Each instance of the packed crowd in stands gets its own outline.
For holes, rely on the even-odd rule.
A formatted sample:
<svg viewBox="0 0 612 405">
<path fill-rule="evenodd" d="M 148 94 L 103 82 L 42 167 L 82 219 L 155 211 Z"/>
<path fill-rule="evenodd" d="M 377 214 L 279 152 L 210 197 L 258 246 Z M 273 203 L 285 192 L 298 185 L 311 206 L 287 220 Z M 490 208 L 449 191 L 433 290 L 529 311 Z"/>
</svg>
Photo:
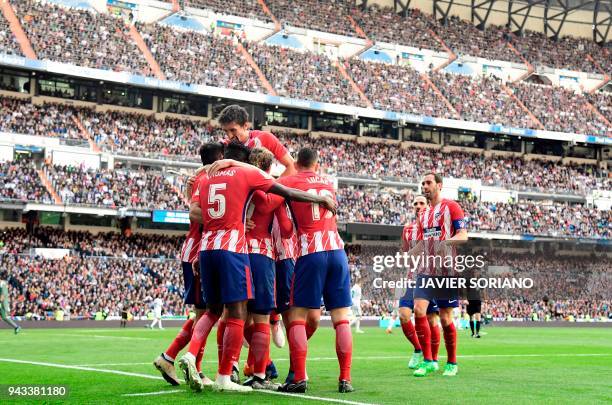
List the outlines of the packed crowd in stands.
<svg viewBox="0 0 612 405">
<path fill-rule="evenodd" d="M 608 121 L 612 122 L 612 92 L 600 91 L 591 94 L 587 94 L 586 96 L 590 102 L 592 104 L 597 107 L 598 111 L 602 113 L 602 114 Z"/>
<path fill-rule="evenodd" d="M 28 253 L 33 248 L 57 248 L 74 250 L 75 255 L 82 257 L 101 256 L 124 258 L 163 258 L 178 259 L 183 237 L 164 235 L 134 234 L 127 236 L 117 232 L 101 232 L 96 234 L 85 231 L 67 231 L 57 228 L 43 226 L 33 229 L 30 233 L 23 228 L 8 228 L 0 231 L 0 241 L 2 245 L 0 252 L 6 254 L 17 254 Z"/>
<path fill-rule="evenodd" d="M 61 310 L 71 319 L 93 319 L 98 311 L 117 319 L 125 307 L 133 316 L 143 316 L 152 311 L 151 304 L 154 298 L 161 298 L 164 302 L 165 315 L 183 315 L 185 307 L 181 298 L 183 281 L 178 262 L 173 260 L 153 259 L 119 259 L 66 257 L 57 261 L 33 256 L 0 255 L 0 266 L 9 273 L 9 291 L 13 315 L 25 317 L 29 319 L 53 319 L 55 311 Z"/>
<path fill-rule="evenodd" d="M 72 119 L 75 113 L 74 109 L 68 106 L 57 104 L 46 103 L 41 106 L 37 106 L 31 103 L 29 99 L 22 99 L 0 96 L 0 131 L 29 135 L 33 135 L 74 139 L 82 138 L 82 134 Z"/>
<path fill-rule="evenodd" d="M 185 7 L 189 7 L 213 10 L 216 13 L 228 15 L 238 16 L 246 18 L 256 19 L 267 22 L 271 21 L 269 16 L 264 11 L 258 0 L 249 0 L 233 1 L 229 2 L 225 0 L 184 0 Z"/>
<path fill-rule="evenodd" d="M 547 130 L 561 132 L 578 133 L 607 136 L 612 136 L 612 129 L 589 107 L 587 99 L 582 95 L 561 87 L 532 84 L 521 82 L 510 85 L 515 94 L 540 121 Z"/>
<path fill-rule="evenodd" d="M 351 0 L 305 0 L 301 1 L 289 0 L 266 0 L 265 2 L 274 16 L 284 25 L 287 24 L 292 26 L 349 36 L 358 36 L 347 17 L 349 15 Z"/>
<path fill-rule="evenodd" d="M 409 67 L 364 61 L 358 58 L 352 58 L 344 62 L 350 75 L 372 103 L 374 108 L 444 118 L 456 118 L 444 102 L 442 98 L 438 96 L 428 82 L 423 79 L 417 71 Z"/>
<path fill-rule="evenodd" d="M 198 84 L 254 92 L 264 92 L 259 79 L 253 69 L 248 63 L 238 49 L 233 39 L 225 36 L 203 34 L 191 31 L 179 30 L 158 24 L 146 24 L 137 23 L 136 25 L 167 79 L 192 84 Z"/>
<path fill-rule="evenodd" d="M 47 203 L 52 203 L 53 200 L 47 190 L 42 184 L 33 162 L 24 160 L 22 161 L 0 162 L 0 200 L 9 200 L 32 201 Z"/>
<path fill-rule="evenodd" d="M 150 67 L 135 43 L 130 36 L 128 27 L 122 18 L 87 10 L 74 9 L 49 3 L 42 3 L 37 0 L 23 0 L 11 3 L 15 10 L 38 58 L 73 64 L 86 67 L 118 71 L 129 71 L 148 76 L 152 75 Z"/>
<path fill-rule="evenodd" d="M 303 99 L 309 99 L 324 102 L 354 105 L 364 107 L 367 105 L 360 99 L 358 94 L 335 66 L 333 61 L 325 56 L 308 51 L 301 51 L 251 42 L 245 44 L 257 64 L 276 92 L 281 96 Z"/>
<path fill-rule="evenodd" d="M 22 53 L 18 42 L 11 30 L 8 22 L 5 18 L 3 14 L 0 14 L 0 54 L 17 55 L 22 57 Z"/>
<path fill-rule="evenodd" d="M 481 153 L 446 151 L 422 148 L 398 148 L 396 144 L 391 145 L 379 143 L 359 143 L 355 141 L 332 138 L 317 138 L 305 135 L 294 135 L 290 132 L 277 132 L 276 134 L 294 155 L 303 146 L 311 146 L 320 151 L 320 162 L 324 171 L 331 174 L 359 175 L 378 178 L 392 177 L 413 183 L 418 180 L 419 175 L 428 171 L 434 171 L 448 177 L 480 179 L 484 185 L 495 185 L 523 189 L 535 189 L 582 194 L 595 188 L 610 189 L 610 181 L 607 173 L 592 165 L 564 164 L 538 160 L 526 160 L 520 157 L 498 156 L 487 157 Z"/>
<path fill-rule="evenodd" d="M 134 154 L 152 156 L 195 156 L 201 144 L 210 140 L 213 135 L 219 136 L 219 130 L 208 122 L 192 120 L 184 120 L 166 117 L 163 121 L 156 119 L 151 115 L 113 111 L 102 113 L 87 109 L 79 109 L 79 117 L 85 127 L 93 137 L 96 143 L 104 149 L 123 154 Z"/>
<path fill-rule="evenodd" d="M 148 171 L 142 169 L 120 170 L 95 170 L 72 166 L 48 165 L 43 169 L 64 204 L 82 204 L 102 206 L 108 208 L 130 207 L 148 209 L 177 210 L 183 210 L 187 208 L 183 200 L 176 190 L 160 172 Z"/>
<path fill-rule="evenodd" d="M 445 73 L 432 72 L 430 75 L 433 82 L 456 110 L 463 120 L 469 121 L 500 124 L 516 128 L 537 128 L 537 124 L 533 122 L 525 111 L 502 89 L 500 81 L 494 76 L 483 76 L 476 80 L 469 76 Z"/>
</svg>

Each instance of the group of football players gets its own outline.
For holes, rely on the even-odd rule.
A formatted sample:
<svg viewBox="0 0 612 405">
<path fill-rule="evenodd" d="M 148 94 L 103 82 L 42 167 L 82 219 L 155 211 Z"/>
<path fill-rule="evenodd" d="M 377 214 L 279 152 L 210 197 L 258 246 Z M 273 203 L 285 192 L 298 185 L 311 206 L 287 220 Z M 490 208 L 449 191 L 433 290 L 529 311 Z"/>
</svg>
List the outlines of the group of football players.
<svg viewBox="0 0 612 405">
<path fill-rule="evenodd" d="M 336 351 L 340 370 L 338 390 L 343 393 L 354 391 L 351 381 L 352 339 L 348 310 L 352 305 L 349 268 L 343 241 L 337 230 L 335 186 L 331 179 L 318 173 L 318 155 L 316 150 L 305 148 L 298 151 L 296 161 L 272 133 L 249 129 L 249 118 L 245 108 L 232 104 L 221 111 L 218 122 L 228 136 L 223 142 L 202 144 L 200 154 L 203 166 L 187 183 L 186 195 L 190 200 L 189 214 L 190 226 L 181 254 L 185 288 L 185 303 L 194 306 L 196 317 L 186 321 L 168 349 L 155 360 L 154 365 L 169 383 L 179 385 L 174 365 L 179 352 L 188 345 L 188 351 L 177 361 L 186 382 L 194 390 L 199 391 L 208 386 L 217 391 L 250 391 L 255 388 L 302 394 L 307 390 L 306 362 L 309 339 L 318 328 L 322 305 L 329 311 L 336 336 Z M 407 291 L 400 303 L 402 328 L 416 349 L 410 364 L 415 376 L 423 376 L 437 370 L 437 318 L 427 314 L 439 313 L 448 354 L 444 375 L 456 375 L 456 332 L 450 314 L 459 301 L 452 291 L 445 295 L 446 300 L 434 299 L 429 288 L 417 288 Z M 455 202 L 441 198 L 442 179 L 431 172 L 424 177 L 422 184 L 423 196 L 415 198 L 418 221 L 404 233 L 405 249 L 426 251 L 460 243 L 467 239 L 461 208 Z M 271 382 L 278 374 L 270 356 L 270 336 L 279 347 L 284 344 L 281 319 L 286 331 L 290 355 L 289 373 L 283 385 Z M 202 374 L 201 363 L 208 336 L 217 325 L 218 369 L 214 381 Z M 243 343 L 249 350 L 244 373 L 250 377 L 240 385 L 238 363 Z M 275 158 L 285 169 L 276 181 L 270 173 Z M 415 314 L 415 326 L 411 322 L 411 310 Z M 417 278 L 435 276 L 420 273 Z M 436 248 L 427 242 L 436 240 Z"/>
</svg>

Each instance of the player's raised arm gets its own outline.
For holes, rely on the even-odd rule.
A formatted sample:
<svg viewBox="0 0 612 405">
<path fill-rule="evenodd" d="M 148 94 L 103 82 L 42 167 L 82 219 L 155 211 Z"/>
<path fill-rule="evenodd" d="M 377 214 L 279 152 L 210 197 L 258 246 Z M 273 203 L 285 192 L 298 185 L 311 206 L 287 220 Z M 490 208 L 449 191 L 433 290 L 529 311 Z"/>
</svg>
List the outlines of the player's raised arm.
<svg viewBox="0 0 612 405">
<path fill-rule="evenodd" d="M 331 197 L 313 194 L 284 186 L 276 182 L 267 192 L 279 195 L 289 200 L 300 202 L 315 203 L 319 204 L 328 210 L 334 215 L 336 214 L 336 202 Z"/>
</svg>

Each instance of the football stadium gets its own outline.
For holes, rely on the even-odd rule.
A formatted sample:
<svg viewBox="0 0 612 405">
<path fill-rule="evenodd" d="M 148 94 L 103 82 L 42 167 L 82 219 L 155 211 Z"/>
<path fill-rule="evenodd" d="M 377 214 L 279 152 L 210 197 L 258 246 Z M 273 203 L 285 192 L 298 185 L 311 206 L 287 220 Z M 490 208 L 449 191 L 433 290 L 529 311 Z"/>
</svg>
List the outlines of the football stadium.
<svg viewBox="0 0 612 405">
<path fill-rule="evenodd" d="M 612 399 L 612 1 L 606 0 L 0 0 L 0 403 L 402 404 L 411 403 L 611 403 Z"/>
</svg>

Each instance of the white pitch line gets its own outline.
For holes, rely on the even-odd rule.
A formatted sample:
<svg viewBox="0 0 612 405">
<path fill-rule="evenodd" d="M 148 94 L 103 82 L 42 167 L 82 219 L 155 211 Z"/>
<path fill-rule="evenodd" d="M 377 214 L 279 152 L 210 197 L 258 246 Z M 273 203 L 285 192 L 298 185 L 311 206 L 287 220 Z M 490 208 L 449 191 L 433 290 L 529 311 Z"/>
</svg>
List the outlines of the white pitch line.
<svg viewBox="0 0 612 405">
<path fill-rule="evenodd" d="M 181 392 L 186 392 L 183 390 L 169 390 L 167 391 L 158 391 L 154 392 L 140 393 L 122 394 L 122 396 L 127 397 L 149 396 L 158 395 L 171 394 Z"/>
<path fill-rule="evenodd" d="M 159 380 L 163 380 L 162 377 L 153 375 L 127 372 L 120 371 L 87 367 L 68 365 L 53 363 L 29 361 L 13 359 L 0 358 L 0 362 L 36 365 L 50 367 L 87 371 L 99 372 L 104 373 L 122 375 L 136 377 Z M 352 405 L 374 405 L 376 404 L 365 403 L 336 399 L 298 394 L 289 394 L 270 391 L 256 391 L 268 394 L 279 395 L 288 395 L 293 397 L 297 397 L 305 399 Z M 152 393 L 136 393 L 141 396 L 152 395 L 158 395 L 170 393 L 170 391 L 159 391 Z M 175 389 L 173 393 L 181 391 Z M 132 396 L 137 396 L 139 395 L 132 394 Z"/>
<path fill-rule="evenodd" d="M 153 340 L 150 338 L 137 337 L 117 336 L 96 335 L 76 334 L 53 334 L 53 336 L 73 337 L 86 338 L 112 339 L 136 340 Z"/>
</svg>

